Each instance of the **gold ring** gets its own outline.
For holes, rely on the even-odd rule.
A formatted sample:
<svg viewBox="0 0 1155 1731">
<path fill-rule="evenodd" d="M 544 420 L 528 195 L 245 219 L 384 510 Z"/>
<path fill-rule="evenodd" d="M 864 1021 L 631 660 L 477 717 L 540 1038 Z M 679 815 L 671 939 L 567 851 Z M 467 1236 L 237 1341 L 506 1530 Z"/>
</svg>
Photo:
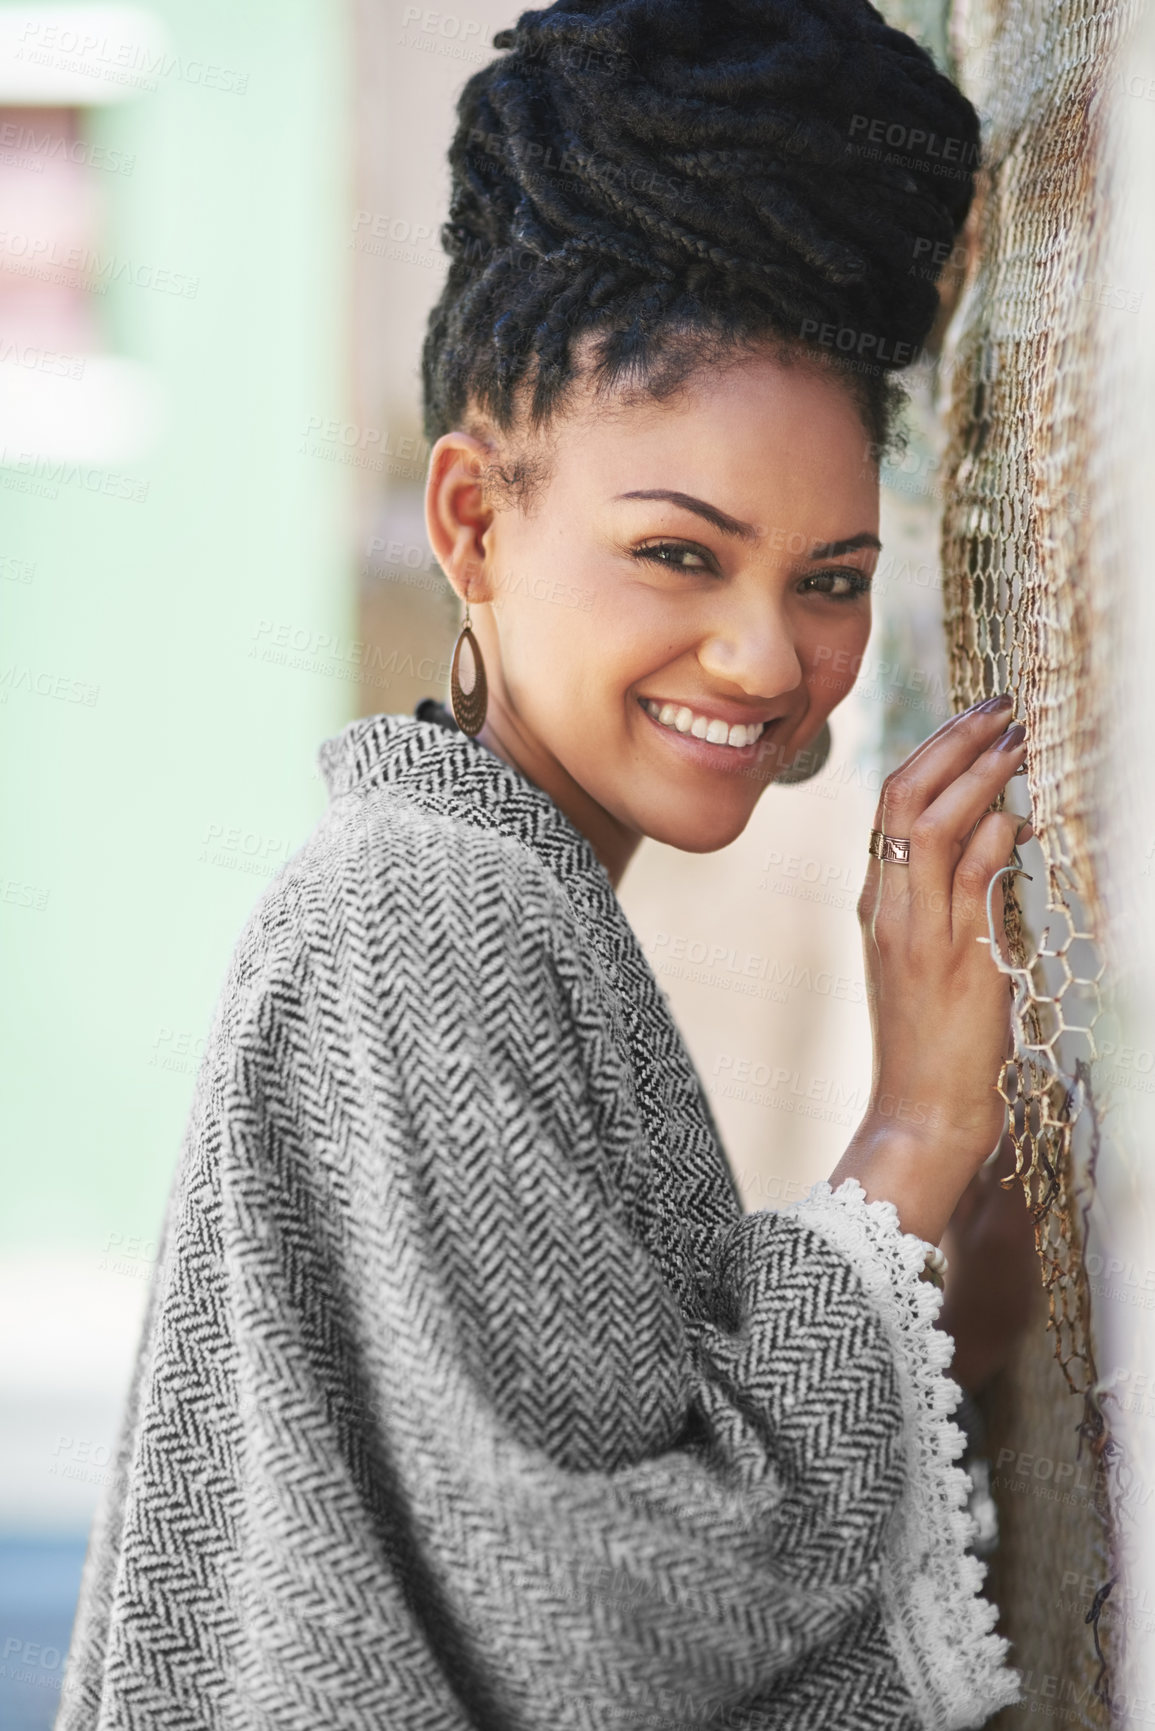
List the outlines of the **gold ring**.
<svg viewBox="0 0 1155 1731">
<path fill-rule="evenodd" d="M 909 865 L 910 839 L 885 835 L 882 831 L 876 829 L 871 831 L 869 854 L 881 861 Z"/>
</svg>

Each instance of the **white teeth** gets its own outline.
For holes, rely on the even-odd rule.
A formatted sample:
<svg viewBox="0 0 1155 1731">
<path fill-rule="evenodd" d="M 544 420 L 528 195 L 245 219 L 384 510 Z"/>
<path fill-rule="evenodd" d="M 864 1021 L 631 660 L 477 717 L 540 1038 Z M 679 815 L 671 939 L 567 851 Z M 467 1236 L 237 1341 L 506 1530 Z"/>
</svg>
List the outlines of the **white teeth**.
<svg viewBox="0 0 1155 1731">
<path fill-rule="evenodd" d="M 714 744 L 731 746 L 740 749 L 754 742 L 764 730 L 766 724 L 727 724 L 720 719 L 697 715 L 686 705 L 681 706 L 668 702 L 660 704 L 650 699 L 643 699 L 644 707 L 660 724 Z"/>
</svg>

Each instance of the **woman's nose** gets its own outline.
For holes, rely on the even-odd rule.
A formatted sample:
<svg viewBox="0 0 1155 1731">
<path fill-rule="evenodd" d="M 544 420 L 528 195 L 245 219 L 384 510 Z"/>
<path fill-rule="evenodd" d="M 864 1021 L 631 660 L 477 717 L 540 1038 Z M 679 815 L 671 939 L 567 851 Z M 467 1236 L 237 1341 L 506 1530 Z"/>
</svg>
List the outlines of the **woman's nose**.
<svg viewBox="0 0 1155 1731">
<path fill-rule="evenodd" d="M 700 664 L 711 677 L 726 681 L 759 698 L 772 699 L 794 690 L 803 682 L 803 668 L 792 634 L 780 613 L 767 609 L 764 604 L 757 610 L 719 622 L 701 644 L 698 655 Z"/>
</svg>

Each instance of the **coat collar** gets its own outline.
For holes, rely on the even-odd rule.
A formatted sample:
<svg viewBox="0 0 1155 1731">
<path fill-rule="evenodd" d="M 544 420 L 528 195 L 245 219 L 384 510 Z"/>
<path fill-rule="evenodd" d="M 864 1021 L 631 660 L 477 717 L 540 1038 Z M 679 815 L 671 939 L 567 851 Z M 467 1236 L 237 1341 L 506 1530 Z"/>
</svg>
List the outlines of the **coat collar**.
<svg viewBox="0 0 1155 1731">
<path fill-rule="evenodd" d="M 361 790 L 389 786 L 402 798 L 477 826 L 507 834 L 530 848 L 563 883 L 572 902 L 589 917 L 621 911 L 609 877 L 590 842 L 546 792 L 480 742 L 454 728 L 406 714 L 380 714 L 358 719 L 321 744 L 316 759 L 332 802 Z"/>
</svg>

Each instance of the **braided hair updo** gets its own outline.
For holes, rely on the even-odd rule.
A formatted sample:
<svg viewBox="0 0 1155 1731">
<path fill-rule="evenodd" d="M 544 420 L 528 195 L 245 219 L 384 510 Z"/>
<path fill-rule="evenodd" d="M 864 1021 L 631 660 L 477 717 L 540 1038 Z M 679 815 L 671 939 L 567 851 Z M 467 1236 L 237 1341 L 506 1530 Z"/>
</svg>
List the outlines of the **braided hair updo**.
<svg viewBox="0 0 1155 1731">
<path fill-rule="evenodd" d="M 913 361 L 939 310 L 933 263 L 946 257 L 970 206 L 979 154 L 979 119 L 971 104 L 911 37 L 887 25 L 868 0 L 558 0 L 493 36 L 499 56 L 469 78 L 458 101 L 449 218 L 441 231 L 451 268 L 430 318 L 422 355 L 425 433 L 430 442 L 479 415 L 502 432 L 543 430 L 564 406 L 586 352 L 597 393 L 663 400 L 698 367 L 767 344 L 781 357 L 834 365 L 855 398 L 876 453 L 887 449 L 904 395 L 893 374 Z M 497 473 L 523 503 L 545 476 L 540 464 L 523 455 Z"/>
</svg>

